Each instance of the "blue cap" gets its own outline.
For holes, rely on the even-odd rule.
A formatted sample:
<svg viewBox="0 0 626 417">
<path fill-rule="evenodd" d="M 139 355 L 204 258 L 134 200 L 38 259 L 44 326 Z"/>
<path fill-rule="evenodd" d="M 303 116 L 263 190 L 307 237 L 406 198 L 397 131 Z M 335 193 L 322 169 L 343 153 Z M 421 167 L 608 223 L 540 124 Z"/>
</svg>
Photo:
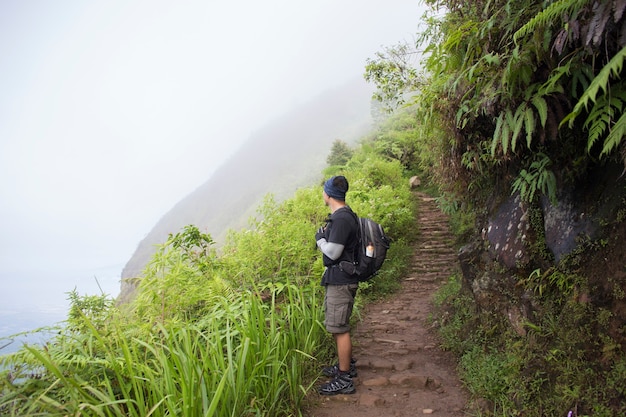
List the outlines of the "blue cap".
<svg viewBox="0 0 626 417">
<path fill-rule="evenodd" d="M 324 192 L 330 197 L 339 200 L 345 201 L 345 196 L 348 189 L 348 181 L 342 176 L 333 176 L 324 183 Z M 338 177 L 344 180 L 340 181 L 338 185 L 333 184 Z M 343 185 L 345 184 L 345 189 L 343 189 Z"/>
</svg>

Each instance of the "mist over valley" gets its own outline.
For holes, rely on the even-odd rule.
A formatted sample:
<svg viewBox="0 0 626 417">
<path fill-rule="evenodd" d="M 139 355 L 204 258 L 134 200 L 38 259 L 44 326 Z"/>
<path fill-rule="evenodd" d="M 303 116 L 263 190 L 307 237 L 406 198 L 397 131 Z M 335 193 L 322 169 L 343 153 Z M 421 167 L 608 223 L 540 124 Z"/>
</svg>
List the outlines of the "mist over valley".
<svg viewBox="0 0 626 417">
<path fill-rule="evenodd" d="M 139 274 L 158 243 L 187 224 L 195 224 L 221 245 L 228 229 L 245 227 L 261 199 L 270 192 L 279 200 L 316 181 L 334 140 L 353 141 L 370 127 L 370 87 L 362 77 L 367 60 L 383 47 L 413 36 L 423 7 L 404 0 L 297 3 L 285 1 L 230 3 L 191 0 L 183 3 L 111 0 L 107 2 L 7 3 L 0 6 L 1 71 L 0 134 L 0 337 L 64 320 L 69 307 L 68 294 L 119 296 L 121 278 Z"/>
<path fill-rule="evenodd" d="M 336 140 L 353 143 L 373 127 L 371 100 L 372 88 L 359 78 L 345 85 L 328 91 L 279 118 L 258 129 L 210 178 L 166 213 L 139 244 L 131 259 L 126 264 L 121 275 L 122 280 L 141 276 L 141 272 L 156 250 L 156 245 L 165 242 L 169 234 L 178 232 L 186 225 L 193 224 L 212 236 L 217 246 L 222 245 L 228 230 L 246 227 L 249 218 L 254 215 L 260 202 L 269 192 L 278 201 L 288 197 L 299 187 L 310 185 L 319 180 L 332 144 Z M 133 286 L 122 284 L 120 298 L 125 301 Z"/>
<path fill-rule="evenodd" d="M 69 304 L 66 293 L 74 290 L 83 295 L 105 294 L 125 300 L 132 288 L 120 283 L 126 278 L 141 276 L 141 272 L 156 250 L 156 245 L 164 242 L 170 233 L 178 233 L 185 225 L 193 224 L 212 236 L 218 246 L 223 244 L 228 230 L 247 227 L 249 218 L 255 215 L 259 203 L 270 192 L 277 201 L 289 197 L 297 188 L 310 185 L 319 180 L 333 142 L 338 139 L 352 144 L 372 129 L 371 102 L 372 87 L 359 78 L 339 87 L 324 92 L 281 116 L 260 127 L 202 183 L 192 192 L 167 211 L 136 245 L 136 249 L 130 258 L 111 265 L 32 271 L 4 271 L 1 276 L 2 282 L 11 283 L 12 290 L 0 293 L 0 337 L 56 324 L 65 320 Z M 1 351 L 12 351 L 20 347 L 17 343 Z M 35 288 L 31 282 L 39 282 Z"/>
</svg>

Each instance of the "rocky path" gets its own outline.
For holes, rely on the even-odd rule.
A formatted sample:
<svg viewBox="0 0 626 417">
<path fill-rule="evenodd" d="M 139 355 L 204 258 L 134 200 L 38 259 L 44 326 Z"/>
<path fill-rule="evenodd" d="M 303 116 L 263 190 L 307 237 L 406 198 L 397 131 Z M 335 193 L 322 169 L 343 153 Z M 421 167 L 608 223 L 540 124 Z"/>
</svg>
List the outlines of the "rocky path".
<svg viewBox="0 0 626 417">
<path fill-rule="evenodd" d="M 432 310 L 432 295 L 457 267 L 458 263 L 446 217 L 438 208 L 434 200 L 424 194 L 416 193 L 419 203 L 419 220 L 420 234 L 409 273 L 403 281 L 401 290 L 391 299 L 367 306 L 361 315 L 362 319 L 353 331 L 353 355 L 357 360 L 358 377 L 354 379 L 357 392 L 351 395 L 317 396 L 312 407 L 305 414 L 309 417 L 397 417 L 425 415 L 430 414 L 443 417 L 463 416 L 468 397 L 462 387 L 455 370 L 456 366 L 453 357 L 439 349 L 435 333 L 428 324 L 428 317 Z"/>
</svg>

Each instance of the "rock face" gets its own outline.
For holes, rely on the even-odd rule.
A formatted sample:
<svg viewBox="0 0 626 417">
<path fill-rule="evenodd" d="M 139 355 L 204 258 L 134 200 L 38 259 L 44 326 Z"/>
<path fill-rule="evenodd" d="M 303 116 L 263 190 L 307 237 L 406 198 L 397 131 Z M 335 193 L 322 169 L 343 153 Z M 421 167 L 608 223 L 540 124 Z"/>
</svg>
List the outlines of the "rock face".
<svg viewBox="0 0 626 417">
<path fill-rule="evenodd" d="M 493 217 L 489 219 L 488 226 L 483 232 L 483 238 L 487 239 L 490 257 L 500 262 L 509 268 L 527 264 L 530 258 L 526 248 L 528 233 L 530 226 L 528 222 L 528 209 L 527 204 L 523 203 L 519 195 L 515 195 L 504 201 L 497 210 Z"/>
<path fill-rule="evenodd" d="M 554 256 L 556 262 L 560 261 L 562 257 L 570 253 L 576 249 L 578 243 L 577 242 L 581 236 L 586 236 L 593 239 L 598 233 L 598 221 L 591 218 L 587 213 L 599 209 L 599 207 L 585 206 L 582 202 L 575 199 L 575 193 L 571 190 L 560 197 L 558 204 L 554 205 L 550 204 L 547 198 L 542 199 L 542 208 L 544 215 L 544 229 L 546 245 Z"/>
<path fill-rule="evenodd" d="M 586 295 L 580 297 L 591 300 L 602 298 L 605 305 L 609 297 L 618 324 L 626 323 L 626 316 L 620 300 L 611 298 L 610 289 L 620 285 L 616 280 L 624 280 L 624 272 L 616 279 L 616 271 L 609 272 L 611 265 L 623 265 L 622 236 L 624 228 L 615 226 L 611 229 L 605 226 L 623 223 L 619 213 L 626 213 L 626 179 L 620 176 L 623 166 L 607 166 L 594 175 L 585 183 L 579 183 L 561 191 L 553 205 L 546 197 L 534 208 L 521 201 L 519 195 L 503 196 L 486 217 L 479 237 L 459 250 L 458 255 L 465 288 L 470 290 L 480 308 L 494 310 L 507 317 L 513 329 L 521 336 L 525 331 L 521 323 L 531 318 L 533 308 L 531 295 L 518 284 L 536 270 L 543 272 L 567 259 L 568 255 L 576 254 L 580 257 L 585 273 L 604 294 Z M 617 250 L 606 247 L 604 262 L 591 261 L 591 255 L 582 250 L 588 244 L 599 239 L 617 242 L 614 246 Z"/>
</svg>

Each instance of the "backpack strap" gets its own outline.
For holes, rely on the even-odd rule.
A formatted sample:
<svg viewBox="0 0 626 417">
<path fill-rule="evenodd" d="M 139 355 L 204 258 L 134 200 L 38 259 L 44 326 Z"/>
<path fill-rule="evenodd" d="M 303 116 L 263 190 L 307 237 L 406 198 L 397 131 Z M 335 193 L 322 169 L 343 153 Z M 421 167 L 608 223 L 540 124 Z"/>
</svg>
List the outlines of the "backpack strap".
<svg viewBox="0 0 626 417">
<path fill-rule="evenodd" d="M 355 266 L 357 263 L 358 250 L 361 250 L 360 245 L 362 243 L 361 228 L 361 224 L 360 219 L 356 213 L 347 205 L 343 207 L 345 207 L 353 216 L 355 220 L 356 226 L 356 237 L 352 252 L 353 256 L 352 262 Z"/>
</svg>

